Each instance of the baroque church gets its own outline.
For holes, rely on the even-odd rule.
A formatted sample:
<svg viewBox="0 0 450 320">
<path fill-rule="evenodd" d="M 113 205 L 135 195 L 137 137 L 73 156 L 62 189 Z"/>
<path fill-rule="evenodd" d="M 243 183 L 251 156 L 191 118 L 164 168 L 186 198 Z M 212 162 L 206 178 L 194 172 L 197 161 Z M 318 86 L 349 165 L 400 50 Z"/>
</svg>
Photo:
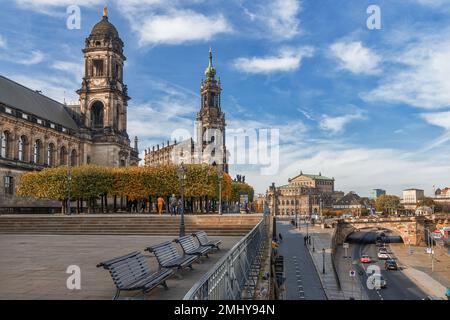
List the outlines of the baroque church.
<svg viewBox="0 0 450 320">
<path fill-rule="evenodd" d="M 15 207 L 22 207 L 24 211 L 27 207 L 50 206 L 50 202 L 15 197 L 15 185 L 19 176 L 25 172 L 61 165 L 75 166 L 89 164 L 116 167 L 138 165 L 139 161 L 137 136 L 132 147 L 127 132 L 127 107 L 129 98 L 126 86 L 123 81 L 123 69 L 126 58 L 123 51 L 124 45 L 115 26 L 109 22 L 107 8 L 105 7 L 102 19 L 92 29 L 85 41 L 85 47 L 82 51 L 84 55 L 84 75 L 80 89 L 76 91 L 79 96 L 79 104 L 75 105 L 62 104 L 40 93 L 0 75 L 0 188 L 0 211 L 8 211 Z"/>
<path fill-rule="evenodd" d="M 164 164 L 203 164 L 216 165 L 224 172 L 228 172 L 227 151 L 225 143 L 225 115 L 221 107 L 221 85 L 220 78 L 216 78 L 216 70 L 213 65 L 212 49 L 209 50 L 209 63 L 205 71 L 205 78 L 201 83 L 200 91 L 201 99 L 201 104 L 200 109 L 196 116 L 194 137 L 181 141 L 173 140 L 161 145 L 157 145 L 145 150 L 145 165 L 150 166 Z"/>
</svg>

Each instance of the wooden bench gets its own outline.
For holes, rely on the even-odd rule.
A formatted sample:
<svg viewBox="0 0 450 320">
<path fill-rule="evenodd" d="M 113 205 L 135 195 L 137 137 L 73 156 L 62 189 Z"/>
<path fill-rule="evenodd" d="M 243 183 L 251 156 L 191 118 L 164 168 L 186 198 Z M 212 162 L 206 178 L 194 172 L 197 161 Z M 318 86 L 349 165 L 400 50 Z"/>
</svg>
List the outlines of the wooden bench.
<svg viewBox="0 0 450 320">
<path fill-rule="evenodd" d="M 198 256 L 186 255 L 180 255 L 174 243 L 170 241 L 168 241 L 154 246 L 148 247 L 145 250 L 150 252 L 154 254 L 159 264 L 160 268 L 173 268 L 181 270 L 186 267 L 193 269 L 192 265 L 197 259 L 198 261 Z"/>
<path fill-rule="evenodd" d="M 183 250 L 184 254 L 189 255 L 194 255 L 199 257 L 204 256 L 208 257 L 208 253 L 210 253 L 213 249 L 212 247 L 208 246 L 203 246 L 196 243 L 194 236 L 190 235 L 185 235 L 187 236 L 184 236 L 174 240 L 175 242 L 179 243 Z"/>
<path fill-rule="evenodd" d="M 141 290 L 144 294 L 148 292 L 159 285 L 162 285 L 166 290 L 168 288 L 165 280 L 175 273 L 170 269 L 161 269 L 156 272 L 151 272 L 145 257 L 142 253 L 136 251 L 124 256 L 119 257 L 111 260 L 99 263 L 96 267 L 102 267 L 110 272 L 110 274 L 116 286 L 117 290 L 113 298 L 114 300 L 118 299 L 121 291 L 128 291 Z"/>
<path fill-rule="evenodd" d="M 210 247 L 217 250 L 220 250 L 219 245 L 222 243 L 221 240 L 209 240 L 206 232 L 204 231 L 198 231 L 198 232 L 191 234 L 195 237 L 196 237 L 199 242 L 201 246 L 208 247 Z"/>
</svg>

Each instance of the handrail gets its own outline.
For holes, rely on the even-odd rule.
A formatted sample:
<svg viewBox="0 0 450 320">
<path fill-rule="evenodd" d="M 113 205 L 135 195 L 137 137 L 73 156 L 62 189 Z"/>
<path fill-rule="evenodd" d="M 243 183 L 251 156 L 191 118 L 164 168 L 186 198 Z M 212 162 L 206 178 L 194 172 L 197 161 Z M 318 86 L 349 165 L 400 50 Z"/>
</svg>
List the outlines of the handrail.
<svg viewBox="0 0 450 320">
<path fill-rule="evenodd" d="M 243 238 L 224 256 L 186 293 L 183 300 L 237 300 L 242 298 L 242 294 L 246 281 L 248 280 L 251 267 L 264 243 L 265 238 L 267 237 L 266 233 L 267 217 L 263 217 L 257 225 Z"/>
</svg>

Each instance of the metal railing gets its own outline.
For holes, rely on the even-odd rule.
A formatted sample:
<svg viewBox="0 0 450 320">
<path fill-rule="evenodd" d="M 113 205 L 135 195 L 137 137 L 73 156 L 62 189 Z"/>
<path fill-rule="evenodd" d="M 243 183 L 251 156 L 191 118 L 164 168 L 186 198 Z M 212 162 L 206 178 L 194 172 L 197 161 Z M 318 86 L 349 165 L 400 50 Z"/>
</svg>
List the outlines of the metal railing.
<svg viewBox="0 0 450 320">
<path fill-rule="evenodd" d="M 268 218 L 266 215 L 254 228 L 231 249 L 226 255 L 221 258 L 211 270 L 207 273 L 188 291 L 182 300 L 239 300 L 243 298 L 243 293 L 249 281 L 253 281 L 256 288 L 256 283 L 260 265 L 265 242 L 268 240 L 267 228 L 268 224 Z"/>
</svg>

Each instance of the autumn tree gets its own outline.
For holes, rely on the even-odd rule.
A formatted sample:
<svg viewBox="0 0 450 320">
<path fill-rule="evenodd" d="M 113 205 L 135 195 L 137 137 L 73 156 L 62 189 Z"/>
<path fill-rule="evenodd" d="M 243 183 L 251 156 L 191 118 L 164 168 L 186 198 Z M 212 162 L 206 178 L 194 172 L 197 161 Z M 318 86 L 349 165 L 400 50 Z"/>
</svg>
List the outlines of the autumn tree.
<svg viewBox="0 0 450 320">
<path fill-rule="evenodd" d="M 394 211 L 400 208 L 401 207 L 400 202 L 400 198 L 396 196 L 392 195 L 381 195 L 376 199 L 375 203 L 375 207 L 377 211 L 390 212 Z"/>
</svg>

